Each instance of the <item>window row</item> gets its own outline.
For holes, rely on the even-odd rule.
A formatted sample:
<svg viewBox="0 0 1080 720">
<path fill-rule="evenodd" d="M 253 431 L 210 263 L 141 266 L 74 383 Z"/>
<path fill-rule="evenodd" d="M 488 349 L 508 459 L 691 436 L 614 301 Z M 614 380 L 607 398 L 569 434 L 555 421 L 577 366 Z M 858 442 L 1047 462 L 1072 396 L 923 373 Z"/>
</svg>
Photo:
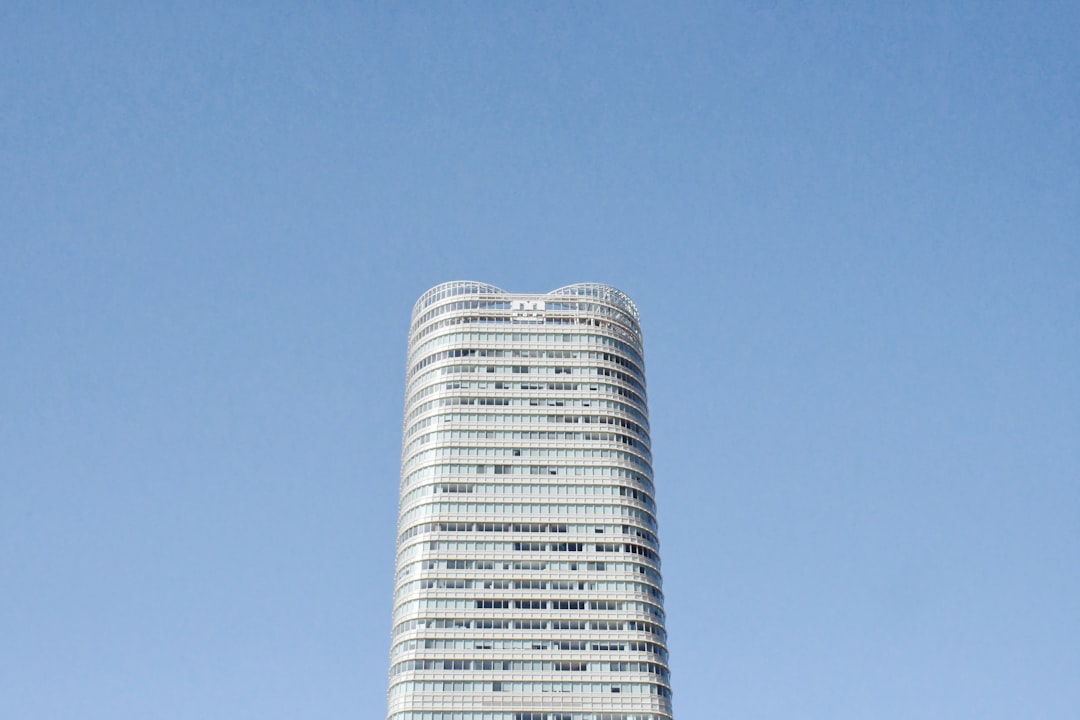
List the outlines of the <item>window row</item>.
<svg viewBox="0 0 1080 720">
<path fill-rule="evenodd" d="M 417 446 L 439 441 L 511 441 L 528 447 L 529 443 L 558 442 L 565 448 L 567 443 L 620 443 L 632 447 L 647 459 L 651 459 L 651 451 L 646 443 L 623 433 L 596 431 L 532 431 L 510 430 L 485 430 L 464 428 L 429 432 L 414 439 L 404 448 L 403 456 L 408 456 Z"/>
<path fill-rule="evenodd" d="M 483 381 L 453 380 L 445 383 L 433 384 L 418 391 L 407 394 L 410 401 L 437 391 L 468 390 L 474 389 L 485 390 L 573 392 L 615 394 L 629 399 L 638 406 L 644 409 L 648 406 L 643 397 L 623 386 L 597 382 L 582 383 L 578 382 L 542 382 L 535 380 L 520 382 L 481 380 Z"/>
<path fill-rule="evenodd" d="M 468 559 L 426 559 L 401 565 L 395 579 L 399 581 L 420 570 L 470 570 L 537 571 L 555 573 L 580 572 L 609 572 L 614 574 L 625 573 L 638 574 L 643 576 L 657 587 L 662 587 L 662 579 L 659 573 L 651 567 L 640 563 L 612 561 L 595 562 L 530 560 L 500 561 Z M 553 584 L 564 582 L 575 585 L 575 580 L 538 580 L 534 582 L 548 582 L 552 586 L 548 589 L 563 589 Z"/>
<path fill-rule="evenodd" d="M 434 540 L 416 542 L 404 545 L 397 555 L 397 563 L 401 564 L 412 559 L 426 550 L 434 553 L 451 552 L 477 553 L 481 552 L 505 554 L 515 552 L 563 552 L 570 553 L 585 552 L 608 553 L 633 553 L 651 561 L 657 568 L 660 563 L 657 553 L 645 547 L 631 543 L 546 543 L 457 540 Z"/>
<path fill-rule="evenodd" d="M 406 463 L 407 467 L 436 458 L 468 458 L 489 457 L 512 458 L 571 458 L 588 460 L 597 459 L 613 459 L 643 465 L 647 472 L 651 472 L 651 466 L 638 455 L 618 448 L 576 447 L 554 446 L 549 444 L 533 446 L 527 445 L 509 447 L 490 444 L 478 445 L 440 445 L 412 453 Z M 540 472 L 536 474 L 547 474 Z"/>
<path fill-rule="evenodd" d="M 526 373 L 510 371 L 511 375 L 531 374 L 529 378 L 517 378 L 511 379 L 490 377 L 496 369 L 485 364 L 465 363 L 440 366 L 417 374 L 407 385 L 405 395 L 409 403 L 441 389 L 452 389 L 456 387 L 526 391 L 541 390 L 571 391 L 589 393 L 613 394 L 628 398 L 643 408 L 647 407 L 645 395 L 623 385 L 603 381 L 599 376 L 581 382 L 567 376 L 548 381 L 535 376 L 539 372 Z M 441 378 L 449 378 L 450 382 L 442 383 L 437 381 Z M 480 376 L 476 379 L 460 377 L 463 375 Z M 550 374 L 565 376 L 564 372 Z M 509 372 L 505 367 L 500 372 Z"/>
<path fill-rule="evenodd" d="M 505 517 L 509 514 L 538 516 L 567 515 L 554 509 L 563 505 L 516 503 L 441 503 L 430 502 L 407 510 L 396 523 L 406 528 L 396 539 L 399 545 L 419 535 L 435 532 L 554 532 L 578 535 L 621 534 L 634 536 L 659 549 L 658 537 L 647 530 L 629 525 L 559 525 L 546 522 L 476 522 L 472 520 L 428 522 L 408 527 L 415 520 L 432 515 L 444 516 L 450 514 L 477 516 L 483 514 Z M 638 508 L 625 505 L 582 505 L 592 510 L 572 513 L 570 515 L 606 515 L 637 519 L 647 522 L 643 516 L 648 514 Z M 472 513 L 464 508 L 473 508 Z M 546 528 L 541 530 L 531 528 Z"/>
<path fill-rule="evenodd" d="M 391 714 L 386 720 L 672 720 L 670 715 L 665 714 L 633 712 L 629 713 L 614 712 L 585 712 L 539 711 L 532 712 L 510 711 L 405 711 Z"/>
<path fill-rule="evenodd" d="M 503 428 L 515 424 L 593 424 L 614 426 L 625 428 L 635 433 L 647 443 L 650 442 L 647 428 L 637 424 L 629 419 L 613 416 L 524 414 L 473 413 L 443 412 L 420 420 L 408 426 L 405 434 L 406 438 L 428 427 L 436 425 L 443 427 L 451 423 L 456 424 L 468 423 L 483 424 Z M 529 432 L 522 428 L 513 428 L 525 432 Z"/>
<path fill-rule="evenodd" d="M 602 398 L 554 398 L 546 399 L 534 398 L 484 395 L 475 397 L 467 396 L 454 396 L 440 397 L 416 404 L 409 403 L 410 407 L 405 416 L 405 423 L 409 424 L 417 417 L 438 408 L 477 407 L 540 407 L 591 408 L 619 412 L 634 418 L 643 424 L 647 424 L 647 417 L 643 411 L 636 406 L 619 401 Z M 507 418 L 516 417 L 507 413 L 494 416 L 502 419 L 504 425 Z"/>
<path fill-rule="evenodd" d="M 448 303 L 433 309 L 418 318 L 414 319 L 410 326 L 410 336 L 413 343 L 443 328 L 458 325 L 511 325 L 517 321 L 517 317 L 504 312 L 487 314 L 471 313 L 467 315 L 447 318 L 436 322 L 431 322 L 434 318 L 447 313 L 468 310 L 509 310 L 509 303 L 500 301 L 480 302 L 478 307 L 468 307 L 468 301 Z M 603 306 L 596 306 L 603 310 L 584 310 L 580 312 L 593 312 L 616 320 L 616 322 L 575 314 L 570 316 L 546 315 L 543 319 L 545 325 L 575 325 L 601 328 L 610 333 L 622 337 L 636 346 L 640 346 L 640 332 L 631 329 L 637 328 L 637 322 L 616 310 Z M 546 312 L 553 310 L 552 303 L 547 303 Z"/>
<path fill-rule="evenodd" d="M 644 396 L 647 395 L 642 374 L 634 372 L 632 365 L 627 361 L 613 354 L 588 351 L 582 351 L 579 355 L 581 360 L 603 361 L 626 367 L 630 372 L 615 369 L 602 366 L 550 365 L 517 364 L 505 365 L 490 364 L 489 358 L 502 358 L 510 356 L 511 350 L 480 348 L 462 348 L 438 352 L 423 358 L 413 366 L 408 375 L 407 385 L 411 387 L 417 374 L 425 368 L 439 362 L 462 358 L 484 358 L 483 363 L 478 363 L 485 373 L 503 375 L 555 375 L 584 377 L 609 377 L 622 382 L 628 385 Z"/>
<path fill-rule="evenodd" d="M 571 542 L 555 543 L 511 541 L 433 540 L 410 544 L 403 548 L 398 555 L 399 562 L 409 559 L 415 555 L 418 550 L 427 549 L 436 552 L 450 551 L 463 552 L 488 552 L 497 553 L 520 552 L 585 552 L 608 553 L 632 553 L 643 557 L 658 565 L 660 561 L 657 553 L 646 547 L 633 543 L 587 543 Z"/>
<path fill-rule="evenodd" d="M 496 600 L 453 598 L 424 598 L 400 603 L 395 608 L 393 614 L 394 619 L 423 610 L 464 609 L 508 609 L 512 607 L 516 609 L 579 610 L 579 611 L 600 610 L 611 612 L 638 612 L 652 615 L 663 621 L 664 613 L 660 607 L 651 603 L 633 600 L 605 601 L 576 601 L 566 600 L 556 601 Z M 535 607 L 530 603 L 545 603 Z"/>
<path fill-rule="evenodd" d="M 391 649 L 391 657 L 407 652 L 432 649 L 447 650 L 510 650 L 596 652 L 639 652 L 651 654 L 666 661 L 668 654 L 666 648 L 662 645 L 653 642 L 635 641 L 595 641 L 573 640 L 531 639 L 506 639 L 476 638 L 470 639 L 429 638 L 423 639 L 407 640 L 397 644 Z"/>
<path fill-rule="evenodd" d="M 423 335 L 424 331 L 416 334 L 416 330 L 436 317 L 444 314 L 466 310 L 511 310 L 511 304 L 509 300 L 487 300 L 477 301 L 461 301 L 442 304 L 413 319 L 410 326 L 410 333 L 414 335 Z M 457 318 L 461 320 L 477 322 L 498 321 L 507 322 L 511 321 L 511 316 L 503 313 L 480 316 L 473 314 L 465 318 Z M 421 299 L 423 304 L 416 307 L 429 307 L 447 296 L 436 296 L 427 300 Z"/>
<path fill-rule="evenodd" d="M 628 390 L 624 390 L 617 385 L 599 384 L 602 389 L 611 389 L 610 393 L 631 400 L 629 405 L 619 400 L 597 397 L 595 393 L 586 394 L 582 396 L 552 395 L 539 396 L 520 393 L 510 394 L 496 392 L 508 388 L 512 384 L 521 384 L 522 389 L 540 390 L 544 384 L 555 385 L 570 384 L 562 383 L 456 382 L 440 385 L 430 385 L 414 395 L 409 395 L 405 410 L 405 422 L 416 417 L 418 412 L 429 410 L 433 407 L 451 407 L 462 405 L 509 407 L 577 407 L 610 408 L 621 410 L 637 417 L 646 418 L 648 410 L 644 401 Z M 456 391 L 472 391 L 461 399 L 459 395 L 444 396 L 444 400 L 459 398 L 456 402 L 445 402 L 433 406 L 431 400 L 418 409 L 422 399 L 437 394 Z M 483 393 L 476 393 L 475 390 L 485 390 L 485 384 L 488 389 Z M 596 389 L 597 385 L 593 383 L 592 388 Z M 630 411 L 623 408 L 635 408 Z"/>
<path fill-rule="evenodd" d="M 528 619 L 451 617 L 435 618 L 428 617 L 407 620 L 395 625 L 392 631 L 392 637 L 396 637 L 403 633 L 415 630 L 437 629 L 466 630 L 480 629 L 489 630 L 539 630 L 562 631 L 639 632 L 648 634 L 658 638 L 660 642 L 666 642 L 667 634 L 662 624 L 639 620 L 575 619 Z"/>
<path fill-rule="evenodd" d="M 610 459 L 638 465 L 647 473 L 651 473 L 652 469 L 648 462 L 637 454 L 618 449 L 608 448 L 523 447 L 460 446 L 438 446 L 416 452 L 403 463 L 402 471 L 407 472 L 416 465 L 442 458 L 516 457 L 527 458 L 571 458 L 589 460 L 594 459 Z M 532 474 L 551 474 L 546 467 L 538 466 Z"/>
<path fill-rule="evenodd" d="M 400 585 L 394 595 L 394 602 L 401 596 L 421 590 L 434 589 L 442 589 L 527 590 L 575 590 L 589 592 L 631 592 L 658 598 L 662 603 L 663 595 L 659 589 L 646 583 L 634 581 L 581 581 L 559 580 L 487 579 L 426 578 Z"/>
<path fill-rule="evenodd" d="M 531 712 L 509 711 L 405 711 L 391 714 L 386 720 L 672 720 L 669 714 L 644 713 L 580 712 L 541 711 Z"/>
<path fill-rule="evenodd" d="M 643 374 L 634 362 L 613 353 L 582 350 L 573 352 L 562 358 L 548 358 L 545 351 L 525 351 L 500 348 L 463 348 L 459 347 L 429 354 L 413 364 L 407 376 L 407 388 L 412 388 L 417 378 L 424 369 L 438 362 L 464 358 L 481 360 L 477 365 L 484 368 L 483 372 L 494 374 L 542 374 L 613 377 L 646 394 Z M 626 371 L 589 365 L 579 365 L 571 363 L 555 365 L 543 365 L 525 361 L 533 359 L 557 359 L 583 361 L 600 361 L 623 367 Z M 511 365 L 494 365 L 491 359 L 511 359 Z M 409 357 L 417 357 L 414 351 Z"/>
<path fill-rule="evenodd" d="M 505 312 L 495 312 L 484 314 L 474 313 L 447 319 L 422 327 L 427 321 L 447 311 L 440 308 L 432 311 L 412 322 L 410 326 L 410 342 L 414 346 L 421 340 L 439 330 L 464 325 L 475 325 L 480 326 L 474 331 L 463 333 L 466 337 L 481 332 L 481 340 L 494 340 L 498 342 L 527 342 L 568 343 L 575 342 L 576 337 L 595 337 L 590 331 L 569 333 L 563 331 L 555 333 L 548 332 L 541 336 L 542 340 L 535 340 L 537 333 L 489 327 L 493 325 L 512 325 L 521 317 L 517 314 L 512 315 Z M 544 323 L 554 325 L 577 325 L 587 328 L 598 327 L 607 330 L 613 325 L 600 319 L 575 315 L 571 317 L 558 319 L 575 321 Z M 628 348 L 635 350 L 640 347 L 640 341 L 636 333 L 631 333 L 627 339 L 631 344 Z M 459 308 L 458 310 L 472 309 L 505 310 L 509 308 L 491 306 L 486 308 Z M 636 322 L 626 322 L 631 328 L 636 327 Z M 595 339 L 586 341 L 596 343 Z"/>
<path fill-rule="evenodd" d="M 527 672 L 637 672 L 649 674 L 665 679 L 669 679 L 669 671 L 664 665 L 651 662 L 582 661 L 516 660 L 438 659 L 403 660 L 390 666 L 390 677 L 405 672 L 427 670 L 462 671 L 504 671 Z"/>
<path fill-rule="evenodd" d="M 497 496 L 517 495 L 534 496 L 577 497 L 583 496 L 602 497 L 618 497 L 625 498 L 638 502 L 655 511 L 655 502 L 649 492 L 641 489 L 621 485 L 605 484 L 584 484 L 580 483 L 566 484 L 551 483 L 533 484 L 524 481 L 504 483 L 459 482 L 455 483 L 428 483 L 407 492 L 400 500 L 403 508 L 423 498 L 446 494 L 452 495 Z M 651 527 L 656 528 L 655 518 L 647 512 L 645 523 Z M 446 512 L 468 512 L 464 507 L 460 509 L 447 509 Z M 652 483 L 642 483 L 650 488 Z"/>
<path fill-rule="evenodd" d="M 627 608 L 625 600 L 612 600 L 578 599 L 579 600 L 532 598 L 519 599 L 505 598 L 475 599 L 475 609 L 511 609 L 603 611 L 622 611 L 636 608 Z M 481 587 L 460 588 L 452 587 L 456 581 L 450 580 L 450 588 L 445 584 L 434 585 L 426 588 L 419 587 L 424 581 L 416 581 L 405 586 L 400 587 L 393 597 L 393 601 L 396 605 L 402 598 L 424 589 L 451 590 L 455 589 L 488 590 L 502 589 Z M 625 586 L 629 584 L 638 587 L 600 588 L 595 591 L 616 592 L 634 592 L 655 598 L 662 604 L 663 598 L 659 591 L 643 583 L 621 583 Z M 554 588 L 565 590 L 584 590 L 584 586 L 576 588 Z M 604 585 L 609 583 L 598 583 Z"/>
<path fill-rule="evenodd" d="M 519 465 L 504 464 L 494 465 L 463 463 L 445 463 L 433 465 L 418 469 L 404 476 L 402 486 L 407 487 L 423 479 L 440 477 L 444 475 L 543 475 L 577 477 L 610 477 L 625 478 L 652 487 L 652 478 L 627 468 L 612 466 L 553 465 L 545 466 Z"/>
<path fill-rule="evenodd" d="M 475 325 L 484 326 L 499 325 L 510 326 L 519 323 L 517 315 L 501 314 L 480 314 L 472 313 L 467 315 L 447 318 L 428 324 L 421 329 L 417 330 L 424 321 L 415 321 L 409 326 L 412 330 L 410 337 L 410 342 L 415 343 L 435 332 L 447 327 L 462 325 Z M 578 318 L 553 317 L 544 319 L 544 324 L 557 325 L 579 325 L 591 327 L 610 327 L 611 323 L 605 323 L 589 318 Z M 442 314 L 441 307 L 428 313 L 425 317 L 434 317 L 431 313 Z M 626 338 L 627 333 L 620 328 L 621 332 L 612 333 Z M 636 341 L 632 335 L 626 339 Z M 460 310 L 473 308 L 460 308 Z"/>
<path fill-rule="evenodd" d="M 654 547 L 658 547 L 658 541 L 655 535 L 641 528 L 629 525 L 607 525 L 540 523 L 506 523 L 459 521 L 442 521 L 417 524 L 408 528 L 399 535 L 398 544 L 417 535 L 442 532 L 513 533 L 554 533 L 578 535 L 590 535 L 603 534 L 626 535 L 641 538 Z"/>
<path fill-rule="evenodd" d="M 496 692 L 519 693 L 561 693 L 584 694 L 609 693 L 654 695 L 670 699 L 672 694 L 670 689 L 665 685 L 657 683 L 566 682 L 478 681 L 404 681 L 392 685 L 389 692 L 389 698 L 417 693 L 479 693 Z"/>
<path fill-rule="evenodd" d="M 605 334 L 581 333 L 507 332 L 478 330 L 474 331 L 454 331 L 445 333 L 421 342 L 415 336 L 409 351 L 409 359 L 428 354 L 435 348 L 466 345 L 479 346 L 489 344 L 499 347 L 502 354 L 493 357 L 526 358 L 573 359 L 588 357 L 607 356 L 602 359 L 620 364 L 642 375 L 644 363 L 638 348 Z M 615 352 L 601 352 L 553 347 L 560 344 L 595 345 L 612 348 Z M 507 343 L 525 343 L 548 346 L 541 348 L 529 347 L 504 349 Z"/>
</svg>

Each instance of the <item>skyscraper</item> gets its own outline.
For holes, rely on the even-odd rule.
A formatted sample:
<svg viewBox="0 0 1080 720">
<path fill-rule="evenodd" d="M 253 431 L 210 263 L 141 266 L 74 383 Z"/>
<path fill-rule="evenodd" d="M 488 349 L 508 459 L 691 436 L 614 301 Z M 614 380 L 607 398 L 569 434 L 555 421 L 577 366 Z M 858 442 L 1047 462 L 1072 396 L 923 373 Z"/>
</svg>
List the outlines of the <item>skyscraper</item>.
<svg viewBox="0 0 1080 720">
<path fill-rule="evenodd" d="M 671 720 L 672 714 L 641 333 L 636 305 L 618 289 L 598 284 L 575 284 L 541 295 L 513 294 L 479 282 L 449 282 L 426 291 L 414 306 L 409 339 L 390 670 L 388 720 Z"/>
</svg>

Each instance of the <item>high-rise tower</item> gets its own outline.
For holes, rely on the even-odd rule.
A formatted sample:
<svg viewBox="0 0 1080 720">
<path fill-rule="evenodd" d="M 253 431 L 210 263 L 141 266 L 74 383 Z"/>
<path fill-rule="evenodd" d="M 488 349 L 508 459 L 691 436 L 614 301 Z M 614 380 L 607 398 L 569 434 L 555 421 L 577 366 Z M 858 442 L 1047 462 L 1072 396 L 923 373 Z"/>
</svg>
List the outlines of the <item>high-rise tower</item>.
<svg viewBox="0 0 1080 720">
<path fill-rule="evenodd" d="M 514 294 L 477 282 L 450 282 L 430 289 L 414 305 L 409 340 L 390 673 L 388 720 L 672 720 L 641 331 L 636 305 L 618 289 L 598 284 L 571 285 L 543 295 Z"/>
</svg>

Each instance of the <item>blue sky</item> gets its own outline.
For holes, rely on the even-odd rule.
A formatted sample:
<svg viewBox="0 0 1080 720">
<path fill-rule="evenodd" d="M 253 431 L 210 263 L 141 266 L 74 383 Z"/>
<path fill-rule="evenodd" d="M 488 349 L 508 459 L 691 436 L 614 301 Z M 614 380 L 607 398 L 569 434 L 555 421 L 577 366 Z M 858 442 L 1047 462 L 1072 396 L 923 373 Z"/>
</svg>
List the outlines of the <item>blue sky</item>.
<svg viewBox="0 0 1080 720">
<path fill-rule="evenodd" d="M 411 303 L 432 284 L 472 278 L 524 293 L 590 280 L 620 286 L 640 305 L 645 329 L 676 716 L 690 718 L 1059 718 L 1080 716 L 1080 66 L 1078 5 L 1070 3 L 828 3 L 366 3 L 10 3 L 0 6 L 0 625 L 0 716 L 14 720 L 162 718 L 381 718 L 385 703 L 406 332 Z"/>
</svg>

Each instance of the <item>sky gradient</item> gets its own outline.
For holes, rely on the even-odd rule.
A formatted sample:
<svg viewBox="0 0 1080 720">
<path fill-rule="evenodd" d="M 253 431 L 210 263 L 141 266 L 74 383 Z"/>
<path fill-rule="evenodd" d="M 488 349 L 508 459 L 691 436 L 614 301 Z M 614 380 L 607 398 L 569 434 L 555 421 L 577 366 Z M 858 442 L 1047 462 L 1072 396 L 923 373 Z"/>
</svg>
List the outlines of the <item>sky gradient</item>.
<svg viewBox="0 0 1080 720">
<path fill-rule="evenodd" d="M 66 3 L 9 1 L 0 6 L 0 611 L 0 717 L 21 720 L 381 718 L 385 710 L 406 340 L 411 305 L 426 288 L 454 278 L 486 281 L 512 292 L 543 292 L 582 280 L 613 284 L 632 296 L 643 315 L 676 718 L 865 720 L 1078 718 L 1080 703 L 1080 4 L 951 2 L 922 4 L 662 3 Z"/>
</svg>

